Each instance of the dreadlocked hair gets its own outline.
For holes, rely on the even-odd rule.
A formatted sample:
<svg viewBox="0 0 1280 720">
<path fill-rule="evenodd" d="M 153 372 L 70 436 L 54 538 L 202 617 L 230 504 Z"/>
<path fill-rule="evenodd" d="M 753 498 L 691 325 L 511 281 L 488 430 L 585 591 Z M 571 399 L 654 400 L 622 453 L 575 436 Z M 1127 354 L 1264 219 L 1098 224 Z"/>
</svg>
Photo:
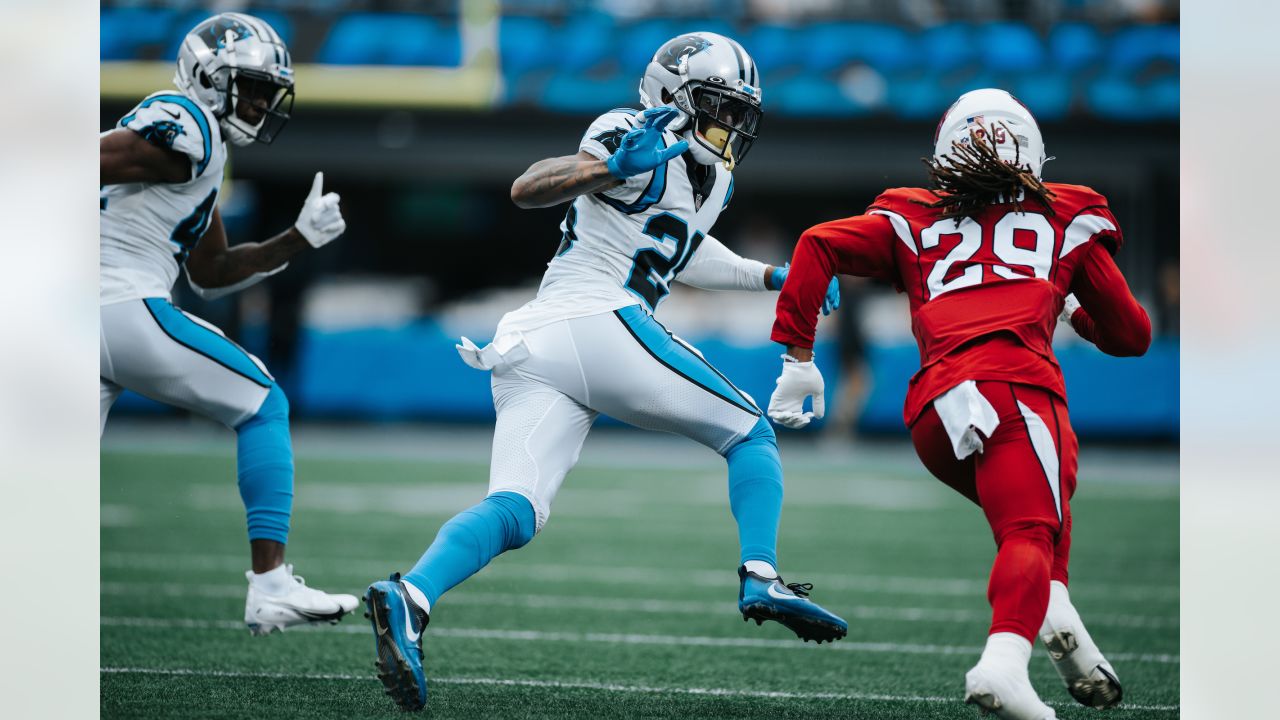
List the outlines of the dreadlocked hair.
<svg viewBox="0 0 1280 720">
<path fill-rule="evenodd" d="M 914 201 L 927 207 L 941 209 L 943 218 L 958 219 L 974 215 L 989 205 L 1001 202 L 1011 202 L 1015 212 L 1023 213 L 1023 198 L 1034 196 L 1051 216 L 1055 213 L 1050 202 L 1056 195 L 1037 177 L 1020 163 L 1020 147 L 1016 135 L 1001 121 L 1000 125 L 1014 139 L 1015 159 L 1012 164 L 1001 159 L 996 149 L 996 143 L 984 139 L 991 134 L 979 125 L 979 132 L 971 129 L 968 143 L 953 142 L 951 153 L 942 159 L 921 158 L 927 167 L 937 201 L 932 202 Z"/>
</svg>

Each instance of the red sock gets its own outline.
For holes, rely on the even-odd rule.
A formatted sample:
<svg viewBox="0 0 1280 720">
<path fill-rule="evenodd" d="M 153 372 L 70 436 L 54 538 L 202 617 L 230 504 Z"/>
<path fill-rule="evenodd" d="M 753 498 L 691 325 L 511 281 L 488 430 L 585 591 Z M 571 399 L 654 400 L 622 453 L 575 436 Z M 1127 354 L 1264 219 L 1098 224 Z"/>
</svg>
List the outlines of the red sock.
<svg viewBox="0 0 1280 720">
<path fill-rule="evenodd" d="M 1068 511 L 1064 520 L 1062 529 L 1055 542 L 1051 574 L 1051 580 L 1059 581 L 1064 585 L 1068 585 L 1068 569 L 1071 541 L 1071 516 Z"/>
<path fill-rule="evenodd" d="M 1051 570 L 1054 554 L 1053 532 L 1048 526 L 1040 523 L 1029 523 L 1015 527 L 1003 534 L 992 570 L 988 590 L 988 598 L 993 610 L 993 619 L 990 633 L 1005 632 L 1015 633 L 1034 643 L 1047 611 Z"/>
</svg>

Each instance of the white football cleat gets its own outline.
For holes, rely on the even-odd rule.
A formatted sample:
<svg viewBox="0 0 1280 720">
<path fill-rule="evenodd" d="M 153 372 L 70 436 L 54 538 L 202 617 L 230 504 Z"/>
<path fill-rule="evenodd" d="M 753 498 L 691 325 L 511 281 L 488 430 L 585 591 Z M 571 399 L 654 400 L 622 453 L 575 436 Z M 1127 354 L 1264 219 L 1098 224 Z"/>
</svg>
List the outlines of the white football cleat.
<svg viewBox="0 0 1280 720">
<path fill-rule="evenodd" d="M 335 624 L 346 614 L 354 610 L 358 604 L 357 597 L 347 594 L 331 594 L 306 586 L 303 578 L 293 574 L 293 565 L 285 565 L 289 583 L 280 592 L 270 593 L 254 581 L 252 571 L 245 572 L 249 583 L 245 609 L 245 622 L 251 633 L 256 636 L 267 635 L 276 630 L 283 631 L 292 626 L 324 622 Z"/>
<path fill-rule="evenodd" d="M 1013 633 L 996 633 L 988 638 L 987 646 L 979 663 L 966 674 L 964 703 L 976 705 L 983 717 L 993 714 L 1001 720 L 1057 720 L 1056 712 L 1041 701 L 1030 682 L 1027 667 L 1031 649 L 1029 641 Z"/>
<path fill-rule="evenodd" d="M 1054 580 L 1051 584 L 1050 601 L 1046 617 L 1039 634 L 1057 671 L 1074 699 L 1082 705 L 1099 709 L 1115 706 L 1122 700 L 1123 690 L 1114 670 L 1095 644 L 1070 601 L 1066 586 Z"/>
<path fill-rule="evenodd" d="M 1002 720 L 1056 720 L 1056 712 L 1040 700 L 1030 682 L 1025 668 L 1021 674 L 985 667 L 980 663 L 966 674 L 966 685 L 965 703 L 976 705 L 982 716 L 993 714 Z"/>
</svg>

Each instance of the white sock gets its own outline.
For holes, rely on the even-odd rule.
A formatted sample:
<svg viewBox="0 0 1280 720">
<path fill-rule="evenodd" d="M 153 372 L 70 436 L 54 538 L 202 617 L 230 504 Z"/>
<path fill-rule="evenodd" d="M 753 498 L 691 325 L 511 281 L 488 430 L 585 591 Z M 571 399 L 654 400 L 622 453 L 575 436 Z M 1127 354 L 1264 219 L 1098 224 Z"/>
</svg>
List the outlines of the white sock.
<svg viewBox="0 0 1280 720">
<path fill-rule="evenodd" d="M 421 608 L 425 613 L 430 614 L 430 603 L 425 594 L 419 588 L 408 581 L 402 579 L 401 581 L 413 602 Z"/>
<path fill-rule="evenodd" d="M 1095 664 L 1102 661 L 1102 656 L 1075 608 L 1070 601 L 1067 587 L 1059 581 L 1050 581 L 1050 599 L 1044 622 L 1039 633 L 1042 639 L 1050 638 L 1059 631 L 1068 631 L 1074 636 L 1076 652 L 1080 662 Z"/>
<path fill-rule="evenodd" d="M 979 664 L 986 664 L 1010 671 L 1015 671 L 1026 674 L 1031 655 L 1032 647 L 1031 642 L 1016 633 L 1000 632 L 989 636 L 984 649 Z"/>
<path fill-rule="evenodd" d="M 286 594 L 291 587 L 292 574 L 288 565 L 283 564 L 265 573 L 251 573 L 250 582 L 258 589 L 268 595 L 275 596 Z"/>
<path fill-rule="evenodd" d="M 745 569 L 749 572 L 768 579 L 777 578 L 778 574 L 774 566 L 767 562 L 755 560 L 744 562 Z"/>
</svg>

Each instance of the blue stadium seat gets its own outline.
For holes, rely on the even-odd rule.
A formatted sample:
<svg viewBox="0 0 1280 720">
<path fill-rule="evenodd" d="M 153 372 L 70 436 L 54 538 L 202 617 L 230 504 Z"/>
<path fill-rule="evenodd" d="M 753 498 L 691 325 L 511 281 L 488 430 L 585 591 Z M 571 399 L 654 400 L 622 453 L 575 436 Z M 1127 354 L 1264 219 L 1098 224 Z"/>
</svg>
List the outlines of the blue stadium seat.
<svg viewBox="0 0 1280 720">
<path fill-rule="evenodd" d="M 1060 72 L 1037 72 L 1020 76 L 1010 83 L 1003 84 L 1025 105 L 1040 122 L 1057 120 L 1065 118 L 1071 110 L 1075 92 L 1070 76 Z"/>
<path fill-rule="evenodd" d="M 513 77 L 518 78 L 529 72 L 547 67 L 554 55 L 555 48 L 552 43 L 552 28 L 547 22 L 539 18 L 528 17 L 505 16 L 500 20 L 499 39 L 500 58 L 503 70 L 509 78 Z"/>
<path fill-rule="evenodd" d="M 796 68 L 804 62 L 807 52 L 802 44 L 803 30 L 784 25 L 763 24 L 757 26 L 744 41 L 744 45 L 752 55 L 763 78 L 766 90 L 772 75 Z"/>
<path fill-rule="evenodd" d="M 555 65 L 558 69 L 573 73 L 582 73 L 614 58 L 616 28 L 612 17 L 603 13 L 584 13 L 570 18 L 561 26 L 556 29 L 551 40 L 556 57 Z"/>
<path fill-rule="evenodd" d="M 1111 119 L 1132 121 L 1177 120 L 1179 113 L 1179 78 L 1175 75 L 1169 75 L 1142 82 L 1136 81 L 1131 77 L 1115 73 L 1109 73 L 1096 79 L 1088 85 L 1086 92 L 1089 109 L 1098 116 Z"/>
<path fill-rule="evenodd" d="M 615 51 L 621 70 L 642 73 L 659 47 L 679 32 L 691 30 L 689 22 L 677 22 L 664 19 L 648 19 L 630 25 L 620 30 L 618 41 Z"/>
<path fill-rule="evenodd" d="M 592 77 L 570 72 L 561 72 L 549 79 L 541 94 L 541 105 L 546 109 L 560 112 L 597 115 L 616 107 L 639 108 L 638 86 L 640 78 L 632 73 L 612 73 L 603 77 Z M 586 130 L 585 123 L 580 130 Z"/>
<path fill-rule="evenodd" d="M 915 64 L 917 57 L 914 39 L 901 27 L 878 23 L 817 23 L 805 31 L 797 46 L 804 47 L 808 69 L 822 74 L 855 62 L 863 62 L 882 72 L 893 72 Z"/>
<path fill-rule="evenodd" d="M 927 67 L 934 72 L 948 72 L 967 67 L 977 59 L 976 47 L 977 43 L 972 27 L 964 23 L 948 23 L 929 28 L 920 34 L 920 49 Z"/>
<path fill-rule="evenodd" d="M 1131 79 L 1117 73 L 1110 73 L 1092 81 L 1085 90 L 1089 110 L 1097 116 L 1119 120 L 1146 120 L 1151 118 L 1152 113 L 1146 106 L 1139 88 Z"/>
<path fill-rule="evenodd" d="M 982 26 L 978 34 L 981 59 L 988 70 L 999 73 L 1012 72 L 1025 72 L 1038 69 L 1043 65 L 1045 53 L 1041 39 L 1027 24 L 1013 22 L 992 22 Z"/>
<path fill-rule="evenodd" d="M 1179 63 L 1179 30 L 1177 26 L 1166 25 L 1132 27 L 1117 32 L 1111 39 L 1111 50 L 1108 58 L 1109 70 L 1124 74 L 1136 73 L 1151 63 L 1162 60 L 1177 69 Z"/>
<path fill-rule="evenodd" d="M 955 98 L 941 87 L 935 75 L 928 73 L 908 73 L 889 77 L 888 87 L 888 104 L 896 116 L 908 119 L 937 121 Z"/>
<path fill-rule="evenodd" d="M 777 108 L 780 113 L 789 115 L 817 117 L 845 117 L 869 113 L 872 109 L 860 105 L 844 94 L 838 84 L 828 79 L 808 74 L 792 77 L 767 90 L 768 108 Z"/>
<path fill-rule="evenodd" d="M 453 21 L 444 22 L 426 16 L 406 14 L 361 14 L 346 15 L 334 24 L 317 57 L 319 63 L 346 65 L 390 65 L 455 67 L 459 64 L 461 52 L 459 30 Z"/>
<path fill-rule="evenodd" d="M 183 31 L 172 29 L 176 13 L 168 9 L 132 8 L 103 8 L 100 17 L 100 59 L 104 61 L 140 59 L 140 50 L 147 45 L 167 44 L 172 33 Z"/>
<path fill-rule="evenodd" d="M 1153 116 L 1164 119 L 1177 120 L 1180 113 L 1180 81 L 1177 75 L 1158 78 L 1153 81 L 1147 91 L 1147 98 L 1148 106 L 1152 111 Z"/>
<path fill-rule="evenodd" d="M 1087 23 L 1065 23 L 1054 27 L 1049 36 L 1049 49 L 1053 65 L 1059 70 L 1066 72 L 1076 72 L 1087 68 L 1101 58 L 1104 49 L 1103 42 L 1095 26 Z"/>
</svg>

